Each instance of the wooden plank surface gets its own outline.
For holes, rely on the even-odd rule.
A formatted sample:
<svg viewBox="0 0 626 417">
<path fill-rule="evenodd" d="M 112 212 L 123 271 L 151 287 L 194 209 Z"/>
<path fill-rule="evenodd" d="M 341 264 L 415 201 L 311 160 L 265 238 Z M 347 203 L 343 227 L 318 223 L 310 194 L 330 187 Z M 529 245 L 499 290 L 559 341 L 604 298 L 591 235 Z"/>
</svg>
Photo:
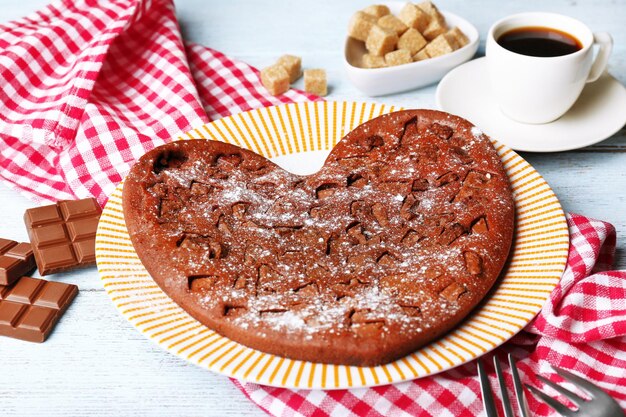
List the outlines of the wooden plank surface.
<svg viewBox="0 0 626 417">
<path fill-rule="evenodd" d="M 55 275 L 54 279 L 78 284 L 81 292 L 49 340 L 40 346 L 0 337 L 0 415 L 5 416 L 176 416 L 261 416 L 266 415 L 242 395 L 228 379 L 193 366 L 164 351 L 131 327 L 115 309 L 104 292 L 94 269 Z M 370 100 L 352 87 L 344 75 L 342 53 L 346 24 L 350 14 L 371 1 L 300 0 L 247 0 L 227 1 L 177 0 L 177 9 L 185 38 L 211 47 L 260 67 L 268 64 L 284 52 L 302 55 L 306 67 L 321 67 L 327 69 L 330 82 L 330 100 Z M 566 210 L 610 221 L 617 227 L 618 239 L 626 234 L 626 132 L 624 128 L 613 138 L 585 149 L 557 154 L 522 154 L 545 177 L 557 194 Z M 626 0 L 606 1 L 578 1 L 574 0 L 509 2 L 494 0 L 471 2 L 459 0 L 438 0 L 437 5 L 469 19 L 477 26 L 483 39 L 490 24 L 501 17 L 521 11 L 544 10 L 569 14 L 586 22 L 595 30 L 609 31 L 614 37 L 615 47 L 609 70 L 624 83 L 626 79 L 626 32 L 623 28 L 623 18 L 626 14 Z M 35 204 L 4 185 L 0 185 L 0 199 L 3 203 L 0 236 L 20 240 L 28 239 L 22 221 L 23 210 Z M 433 107 L 435 86 L 372 100 L 409 107 Z M 4 22 L 32 12 L 47 2 L 40 0 L 23 0 L 0 4 L 0 21 Z M 617 267 L 626 268 L 625 244 L 619 244 Z M 484 40 L 478 53 L 483 52 Z"/>
</svg>

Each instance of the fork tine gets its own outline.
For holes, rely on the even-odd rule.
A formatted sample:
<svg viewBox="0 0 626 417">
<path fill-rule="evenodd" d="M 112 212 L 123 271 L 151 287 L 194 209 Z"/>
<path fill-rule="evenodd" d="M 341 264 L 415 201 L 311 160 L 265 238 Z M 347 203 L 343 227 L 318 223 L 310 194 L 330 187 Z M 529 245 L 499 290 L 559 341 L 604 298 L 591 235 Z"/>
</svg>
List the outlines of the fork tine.
<svg viewBox="0 0 626 417">
<path fill-rule="evenodd" d="M 585 400 L 573 392 L 561 386 L 556 383 L 549 380 L 541 375 L 537 375 L 537 378 L 541 380 L 545 384 L 549 386 L 572 401 L 576 406 L 580 406 L 581 403 Z"/>
<path fill-rule="evenodd" d="M 533 394 L 541 399 L 545 402 L 557 412 L 564 416 L 572 416 L 574 415 L 573 411 L 561 403 L 546 394 L 538 389 L 532 386 L 525 384 L 525 385 Z"/>
<path fill-rule="evenodd" d="M 563 369 L 553 366 L 552 368 L 562 377 L 571 383 L 587 392 L 587 393 L 594 398 L 607 397 L 609 396 L 601 389 L 593 384 L 578 376 Z"/>
<path fill-rule="evenodd" d="M 513 379 L 514 387 L 516 394 L 518 407 L 522 417 L 530 417 L 530 413 L 528 407 L 526 396 L 521 383 L 515 359 L 511 353 L 508 354 L 509 363 Z"/>
<path fill-rule="evenodd" d="M 498 379 L 501 393 L 504 412 L 506 417 L 513 417 L 513 412 L 509 398 L 509 395 L 502 372 L 499 360 L 495 354 L 493 358 L 494 365 Z"/>
<path fill-rule="evenodd" d="M 489 381 L 488 376 L 484 368 L 483 361 L 479 359 L 477 364 L 480 381 L 481 391 L 483 403 L 487 417 L 498 417 L 496 409 L 493 395 Z"/>
</svg>

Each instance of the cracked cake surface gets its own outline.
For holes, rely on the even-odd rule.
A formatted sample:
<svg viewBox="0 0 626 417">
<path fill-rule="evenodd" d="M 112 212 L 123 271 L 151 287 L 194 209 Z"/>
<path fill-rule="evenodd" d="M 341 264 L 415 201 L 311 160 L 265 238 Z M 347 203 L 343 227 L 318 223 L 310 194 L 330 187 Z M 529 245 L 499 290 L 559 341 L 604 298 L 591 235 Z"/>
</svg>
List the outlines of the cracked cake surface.
<svg viewBox="0 0 626 417">
<path fill-rule="evenodd" d="M 514 225 L 514 202 L 505 170 L 488 137 L 464 119 L 433 110 L 407 110 L 384 115 L 358 126 L 334 147 L 320 171 L 307 177 L 289 173 L 258 154 L 226 143 L 207 140 L 186 140 L 169 143 L 146 153 L 133 168 L 123 186 L 124 217 L 136 252 L 153 279 L 178 304 L 203 324 L 238 343 L 280 356 L 316 362 L 368 366 L 390 362 L 410 353 L 453 328 L 484 298 L 502 270 L 512 242 Z"/>
</svg>

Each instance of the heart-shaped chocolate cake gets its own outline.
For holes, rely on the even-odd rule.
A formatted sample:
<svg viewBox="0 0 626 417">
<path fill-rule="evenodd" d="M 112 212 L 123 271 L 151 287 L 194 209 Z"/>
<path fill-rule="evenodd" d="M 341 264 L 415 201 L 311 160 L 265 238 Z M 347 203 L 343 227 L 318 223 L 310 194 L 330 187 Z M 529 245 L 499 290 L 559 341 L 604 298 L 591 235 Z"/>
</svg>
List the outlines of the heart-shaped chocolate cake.
<svg viewBox="0 0 626 417">
<path fill-rule="evenodd" d="M 489 139 L 466 120 L 442 112 L 412 109 L 384 115 L 365 123 L 346 135 L 333 149 L 321 170 L 312 176 L 300 176 L 289 173 L 263 157 L 234 145 L 208 140 L 174 141 L 146 153 L 130 171 L 123 189 L 124 217 L 136 252 L 155 281 L 176 302 L 204 325 L 233 340 L 268 353 L 307 361 L 367 366 L 385 363 L 408 354 L 453 328 L 483 299 L 498 276 L 508 256 L 514 229 L 514 202 L 506 173 Z"/>
</svg>

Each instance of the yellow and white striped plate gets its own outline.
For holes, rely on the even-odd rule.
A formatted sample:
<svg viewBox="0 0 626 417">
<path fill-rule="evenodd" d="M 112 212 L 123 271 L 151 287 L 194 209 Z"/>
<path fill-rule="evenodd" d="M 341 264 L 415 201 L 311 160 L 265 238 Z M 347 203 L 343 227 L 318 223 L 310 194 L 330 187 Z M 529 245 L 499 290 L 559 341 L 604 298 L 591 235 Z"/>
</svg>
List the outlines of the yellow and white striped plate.
<svg viewBox="0 0 626 417">
<path fill-rule="evenodd" d="M 117 308 L 137 329 L 172 353 L 200 366 L 241 380 L 282 387 L 334 389 L 371 386 L 414 379 L 449 369 L 478 357 L 505 342 L 524 327 L 538 312 L 561 276 L 567 259 L 569 238 L 565 217 L 559 202 L 546 182 L 524 159 L 503 145 L 495 143 L 512 183 L 516 202 L 516 233 L 511 260 L 506 271 L 487 301 L 451 333 L 410 355 L 393 363 L 376 367 L 358 367 L 327 365 L 286 359 L 251 349 L 223 337 L 200 324 L 169 298 L 156 284 L 143 267 L 132 246 L 125 225 L 121 202 L 123 183 L 113 192 L 103 212 L 97 233 L 96 252 L 99 273 L 105 288 Z M 179 139 L 204 138 L 228 142 L 250 149 L 275 161 L 288 169 L 297 168 L 300 173 L 313 171 L 320 166 L 329 150 L 349 131 L 371 118 L 400 109 L 378 104 L 347 102 L 309 102 L 259 109 L 225 118 L 195 129 Z"/>
</svg>

